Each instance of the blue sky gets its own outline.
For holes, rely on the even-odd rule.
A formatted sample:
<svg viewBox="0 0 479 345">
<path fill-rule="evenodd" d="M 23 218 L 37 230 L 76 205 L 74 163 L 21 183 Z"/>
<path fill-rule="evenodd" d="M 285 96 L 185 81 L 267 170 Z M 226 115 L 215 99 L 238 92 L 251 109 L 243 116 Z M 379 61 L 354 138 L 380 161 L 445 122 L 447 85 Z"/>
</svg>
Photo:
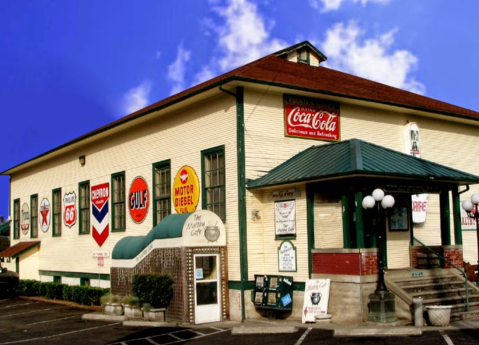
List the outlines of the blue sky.
<svg viewBox="0 0 479 345">
<path fill-rule="evenodd" d="M 470 109 L 479 111 L 479 55 L 477 35 L 479 31 L 479 2 L 475 0 L 384 0 L 161 0 L 23 0 L 2 2 L 0 17 L 0 95 L 2 132 L 0 171 L 4 171 L 123 116 L 200 82 L 290 45 L 306 40 L 311 42 L 328 57 L 326 66 L 387 84 Z M 0 215 L 9 216 L 9 176 L 0 176 Z"/>
</svg>

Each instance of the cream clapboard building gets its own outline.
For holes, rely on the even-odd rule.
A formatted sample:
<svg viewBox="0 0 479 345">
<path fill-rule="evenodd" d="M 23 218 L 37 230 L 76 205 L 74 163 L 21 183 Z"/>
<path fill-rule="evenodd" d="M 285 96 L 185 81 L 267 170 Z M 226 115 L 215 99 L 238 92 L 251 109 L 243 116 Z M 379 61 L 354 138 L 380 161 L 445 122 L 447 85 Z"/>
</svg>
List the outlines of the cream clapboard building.
<svg viewBox="0 0 479 345">
<path fill-rule="evenodd" d="M 418 242 L 460 253 L 460 260 L 476 263 L 478 257 L 475 225 L 467 225 L 467 216 L 460 213 L 460 202 L 479 190 L 479 163 L 474 158 L 474 149 L 479 142 L 479 113 L 322 67 L 320 63 L 327 58 L 307 41 L 265 57 L 156 103 L 3 172 L 10 177 L 11 247 L 1 253 L 8 268 L 19 272 L 20 278 L 107 287 L 120 293 L 131 291 L 124 286 L 137 266 L 150 267 L 154 257 L 165 259 L 168 255 L 162 248 L 186 248 L 171 255 L 179 257 L 177 278 L 186 273 L 182 283 L 183 299 L 174 302 L 176 313 L 170 318 L 199 323 L 224 319 L 243 320 L 265 313 L 254 301 L 255 275 L 274 275 L 292 277 L 292 317 L 300 317 L 306 280 L 316 277 L 328 277 L 335 284 L 367 274 L 369 291 L 375 276 L 376 256 L 372 217 L 360 207 L 362 199 L 378 186 L 395 197 L 400 224 L 389 221 L 386 232 L 386 260 L 388 270 L 413 268 L 412 251 Z M 179 231 L 176 235 L 159 235 L 164 216 L 210 209 L 202 218 L 218 228 L 219 239 L 200 242 L 191 241 L 193 227 L 209 225 L 173 217 L 173 227 Z M 352 287 L 336 285 L 330 294 L 330 312 L 339 314 L 338 305 Z M 221 305 L 213 319 L 198 318 L 200 305 L 214 303 Z M 373 261 L 358 271 L 349 267 L 351 252 L 354 260 L 372 254 Z M 425 220 L 413 223 L 411 196 L 426 194 L 416 206 Z M 201 280 L 209 278 L 214 297 L 200 301 Z M 344 320 L 360 318 L 362 305 L 352 305 L 357 312 L 345 313 Z M 411 130 L 418 135 L 412 141 L 420 145 L 411 155 Z M 180 193 L 185 178 L 198 180 Z"/>
</svg>

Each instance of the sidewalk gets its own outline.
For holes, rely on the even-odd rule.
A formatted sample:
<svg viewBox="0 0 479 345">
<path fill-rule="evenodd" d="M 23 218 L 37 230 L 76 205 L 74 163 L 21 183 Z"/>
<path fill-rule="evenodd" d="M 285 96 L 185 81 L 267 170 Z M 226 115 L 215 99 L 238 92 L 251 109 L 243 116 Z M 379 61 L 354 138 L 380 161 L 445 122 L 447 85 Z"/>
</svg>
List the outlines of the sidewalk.
<svg viewBox="0 0 479 345">
<path fill-rule="evenodd" d="M 382 324 L 369 322 L 365 322 L 359 325 L 351 325 L 337 324 L 333 323 L 329 320 L 303 324 L 298 320 L 270 320 L 266 318 L 256 319 L 249 319 L 244 322 L 228 321 L 219 322 L 195 325 L 187 324 L 181 324 L 166 322 L 151 322 L 139 320 L 125 320 L 123 316 L 111 316 L 100 313 L 92 313 L 83 315 L 83 319 L 111 321 L 124 321 L 123 325 L 127 326 L 150 327 L 179 327 L 196 328 L 213 327 L 232 330 L 232 334 L 246 334 L 291 333 L 300 332 L 309 328 L 314 329 L 320 329 L 332 331 L 334 336 L 341 337 L 376 336 L 420 336 L 423 332 L 443 330 L 466 329 L 479 329 L 479 319 L 475 319 L 453 322 L 447 327 L 436 327 L 432 326 L 416 327 L 409 323 L 399 321 L 394 323 Z"/>
</svg>

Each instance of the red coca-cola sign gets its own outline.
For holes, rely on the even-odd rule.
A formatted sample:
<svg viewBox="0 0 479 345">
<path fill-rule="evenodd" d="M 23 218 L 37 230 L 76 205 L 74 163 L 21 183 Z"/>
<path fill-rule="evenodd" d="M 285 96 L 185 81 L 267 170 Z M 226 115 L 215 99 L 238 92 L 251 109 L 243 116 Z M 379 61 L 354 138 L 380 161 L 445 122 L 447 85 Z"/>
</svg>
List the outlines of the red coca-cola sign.
<svg viewBox="0 0 479 345">
<path fill-rule="evenodd" d="M 333 141 L 340 141 L 340 118 L 339 103 L 335 102 L 318 99 L 289 95 L 284 95 L 285 127 L 285 136 L 290 137 L 296 137 L 320 140 Z"/>
</svg>

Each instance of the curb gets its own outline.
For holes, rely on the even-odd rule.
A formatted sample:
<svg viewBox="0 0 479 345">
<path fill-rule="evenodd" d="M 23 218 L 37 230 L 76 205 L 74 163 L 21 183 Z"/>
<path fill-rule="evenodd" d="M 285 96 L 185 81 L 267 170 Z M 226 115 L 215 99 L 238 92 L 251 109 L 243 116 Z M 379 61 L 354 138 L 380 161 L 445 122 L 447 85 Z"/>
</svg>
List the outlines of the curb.
<svg viewBox="0 0 479 345">
<path fill-rule="evenodd" d="M 238 327 L 233 327 L 232 332 L 232 334 L 268 334 L 291 333 L 296 333 L 298 330 L 298 328 L 294 326 L 278 327 L 267 326 L 255 327 L 249 327 L 242 326 Z"/>
<path fill-rule="evenodd" d="M 404 327 L 390 327 L 386 328 L 381 327 L 377 328 L 357 327 L 352 328 L 334 329 L 334 337 L 365 336 L 376 336 L 380 337 L 389 336 L 422 336 L 422 328 Z"/>
</svg>

